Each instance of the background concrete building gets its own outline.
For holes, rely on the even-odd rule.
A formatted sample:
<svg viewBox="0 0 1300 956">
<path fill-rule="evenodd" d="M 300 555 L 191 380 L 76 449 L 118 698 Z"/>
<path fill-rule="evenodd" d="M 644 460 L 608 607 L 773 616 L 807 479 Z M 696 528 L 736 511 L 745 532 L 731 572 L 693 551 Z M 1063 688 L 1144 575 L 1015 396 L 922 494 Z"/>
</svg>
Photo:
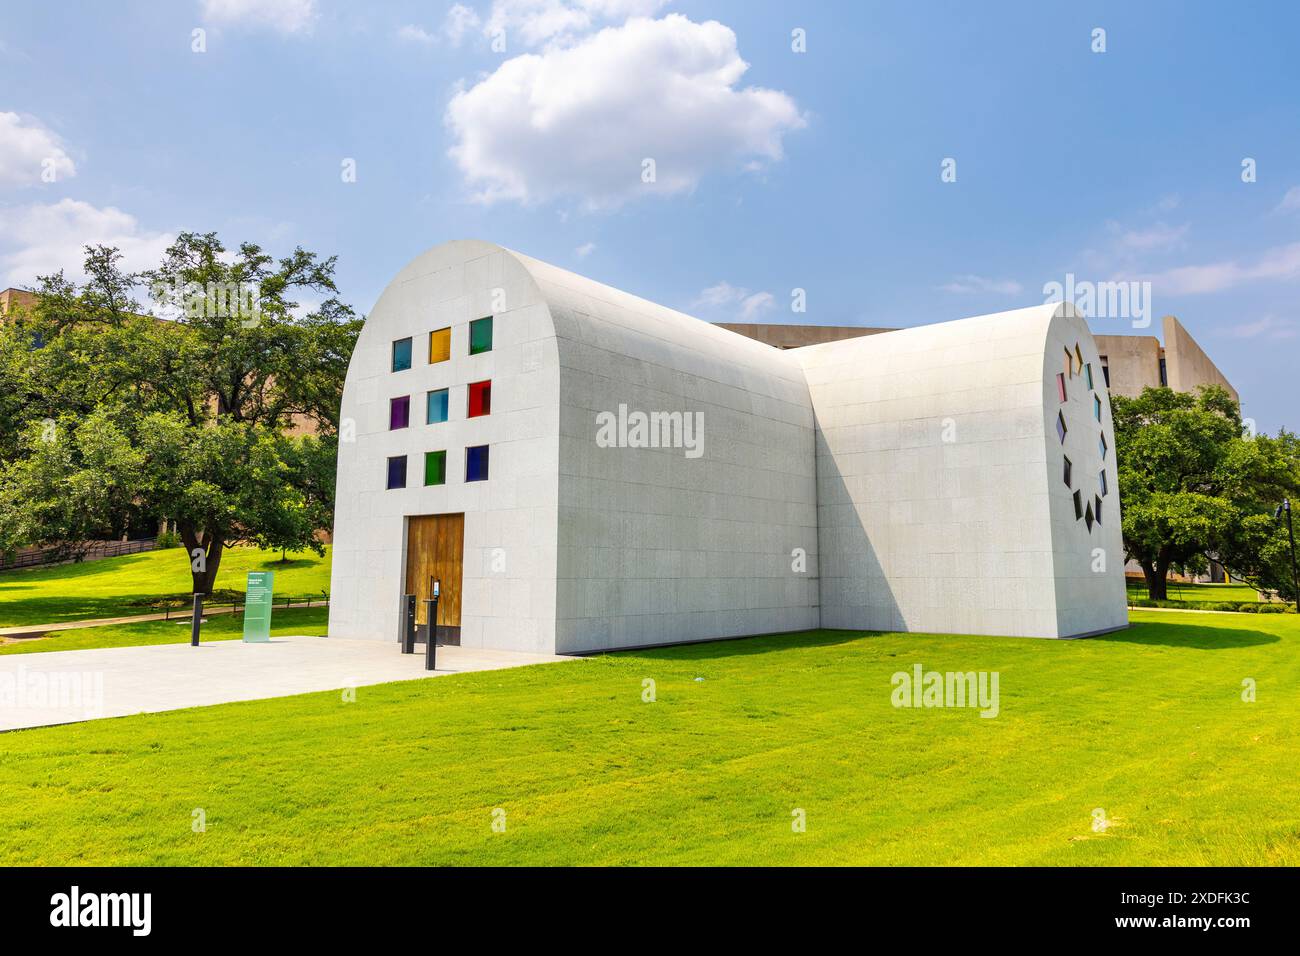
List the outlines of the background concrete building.
<svg viewBox="0 0 1300 956">
<path fill-rule="evenodd" d="M 1114 485 L 1108 398 L 1099 380 L 1083 385 L 1100 364 L 1085 323 L 1070 306 L 1051 305 L 810 348 L 780 350 L 486 242 L 450 242 L 418 257 L 398 274 L 367 319 L 347 376 L 339 460 L 330 635 L 397 640 L 401 594 L 425 595 L 439 581 L 439 636 L 471 646 L 572 653 L 829 626 L 1061 637 L 1122 627 L 1126 621 Z"/>
<path fill-rule="evenodd" d="M 1226 388 L 1235 400 L 1240 400 L 1236 390 L 1176 317 L 1169 315 L 1162 318 L 1163 339 L 1148 335 L 1094 335 L 1105 382 L 1112 393 L 1134 398 L 1146 387 L 1167 386 L 1177 391 L 1192 392 L 1202 385 L 1217 384 Z M 877 334 L 897 332 L 894 328 L 756 323 L 718 323 L 721 327 L 783 350 Z"/>
</svg>

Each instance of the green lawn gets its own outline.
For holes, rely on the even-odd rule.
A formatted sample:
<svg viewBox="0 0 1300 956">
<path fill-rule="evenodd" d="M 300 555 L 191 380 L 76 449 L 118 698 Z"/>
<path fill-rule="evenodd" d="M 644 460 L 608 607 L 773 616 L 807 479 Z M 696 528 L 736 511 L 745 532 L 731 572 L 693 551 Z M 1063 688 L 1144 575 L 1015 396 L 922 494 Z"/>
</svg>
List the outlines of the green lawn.
<svg viewBox="0 0 1300 956">
<path fill-rule="evenodd" d="M 0 572 L 0 627 L 111 617 L 150 613 L 149 601 L 165 595 L 187 596 L 191 588 L 189 562 L 184 549 L 179 548 L 46 568 Z M 215 588 L 244 592 L 248 571 L 275 571 L 275 594 L 299 596 L 318 595 L 329 587 L 330 549 L 322 558 L 310 553 L 289 556 L 288 562 L 280 563 L 280 553 L 241 547 L 224 552 Z"/>
<path fill-rule="evenodd" d="M 14 640 L 0 645 L 0 655 L 176 643 L 187 643 L 190 639 L 190 622 L 188 617 L 174 620 L 112 625 L 52 632 L 44 638 Z M 309 608 L 273 609 L 271 635 L 325 635 L 328 613 L 326 608 Z M 243 615 L 215 614 L 208 617 L 202 628 L 202 641 L 237 639 L 242 637 Z"/>
<path fill-rule="evenodd" d="M 333 692 L 14 732 L 0 738 L 0 864 L 1300 864 L 1300 694 L 1300 625 L 1294 617 L 1140 612 L 1128 632 L 1081 641 L 818 632 L 628 653 L 557 664 L 360 688 L 354 703 Z M 894 709 L 890 675 L 918 663 L 935 670 L 996 670 L 1000 675 L 1000 714 L 989 720 L 968 709 Z M 1244 678 L 1257 681 L 1258 702 L 1241 701 Z M 642 702 L 643 679 L 657 681 L 657 701 Z M 794 809 L 806 811 L 807 831 L 791 832 Z M 196 807 L 206 814 L 206 833 L 190 829 Z M 494 808 L 505 810 L 506 832 L 492 831 Z M 1104 833 L 1091 828 L 1098 807 L 1111 823 Z"/>
<path fill-rule="evenodd" d="M 1243 584 L 1181 583 L 1170 580 L 1167 585 L 1168 600 L 1216 602 L 1258 602 L 1258 590 Z M 1148 598 L 1148 591 L 1144 582 L 1128 579 L 1127 584 L 1130 598 Z"/>
</svg>

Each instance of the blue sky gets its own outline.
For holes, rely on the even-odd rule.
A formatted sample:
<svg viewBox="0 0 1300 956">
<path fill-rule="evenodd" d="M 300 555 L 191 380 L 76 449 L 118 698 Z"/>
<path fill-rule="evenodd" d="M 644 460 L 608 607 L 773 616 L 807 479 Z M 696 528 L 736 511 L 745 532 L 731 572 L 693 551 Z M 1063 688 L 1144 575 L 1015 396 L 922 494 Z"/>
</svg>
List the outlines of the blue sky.
<svg viewBox="0 0 1300 956">
<path fill-rule="evenodd" d="M 218 230 L 230 245 L 247 238 L 284 253 L 295 244 L 338 257 L 342 298 L 364 313 L 399 267 L 425 248 L 454 237 L 486 238 L 708 319 L 907 326 L 1039 303 L 1047 282 L 1150 281 L 1152 315 L 1177 314 L 1241 391 L 1245 410 L 1265 430 L 1300 427 L 1294 400 L 1300 338 L 1300 70 L 1295 53 L 1300 13 L 1294 4 L 1132 3 L 783 3 L 748 0 L 513 0 L 356 4 L 319 0 L 179 0 L 167 3 L 5 3 L 0 17 L 0 285 L 31 285 L 37 272 L 76 264 L 81 241 L 115 241 L 141 266 L 179 229 Z M 1097 316 L 1095 332 L 1134 331 L 1130 317 Z M 791 313 L 793 289 L 806 289 L 807 312 Z M 941 182 L 941 163 L 956 160 L 956 182 Z M 805 30 L 806 52 L 792 51 L 792 30 Z M 655 159 L 655 182 L 643 182 L 643 159 Z M 1105 29 L 1105 52 L 1094 52 L 1093 29 Z M 355 182 L 344 182 L 344 161 L 355 160 Z M 1254 182 L 1242 181 L 1245 159 L 1254 160 Z"/>
</svg>

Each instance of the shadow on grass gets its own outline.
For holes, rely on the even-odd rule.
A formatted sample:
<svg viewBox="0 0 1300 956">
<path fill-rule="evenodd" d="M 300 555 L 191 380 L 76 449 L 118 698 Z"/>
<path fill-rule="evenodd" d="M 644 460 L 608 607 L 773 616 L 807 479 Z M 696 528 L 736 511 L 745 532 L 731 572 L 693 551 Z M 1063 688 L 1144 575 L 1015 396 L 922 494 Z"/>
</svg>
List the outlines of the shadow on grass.
<svg viewBox="0 0 1300 956">
<path fill-rule="evenodd" d="M 761 654 L 784 649 L 822 647 L 853 642 L 865 637 L 881 636 L 884 632 L 821 629 L 814 630 L 707 640 L 670 646 L 607 652 L 613 654 L 667 660 L 702 660 Z"/>
<path fill-rule="evenodd" d="M 1090 643 L 1111 642 L 1211 650 L 1226 650 L 1258 646 L 1278 642 L 1282 639 L 1277 635 L 1254 629 L 1216 627 L 1182 623 L 1159 623 L 1140 622 L 1131 624 L 1128 629 L 1114 632 L 1089 639 Z"/>
</svg>

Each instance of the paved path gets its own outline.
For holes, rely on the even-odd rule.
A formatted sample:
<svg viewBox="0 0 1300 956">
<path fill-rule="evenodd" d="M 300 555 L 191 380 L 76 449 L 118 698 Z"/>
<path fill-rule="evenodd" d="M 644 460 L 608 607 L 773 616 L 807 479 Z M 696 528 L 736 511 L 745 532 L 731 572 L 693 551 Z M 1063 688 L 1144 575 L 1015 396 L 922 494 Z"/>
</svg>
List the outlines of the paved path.
<svg viewBox="0 0 1300 956">
<path fill-rule="evenodd" d="M 197 648 L 180 644 L 51 652 L 0 657 L 0 731 L 291 695 L 473 671 L 499 669 L 575 658 L 456 647 L 438 647 L 436 672 L 425 672 L 422 645 L 414 655 L 401 655 L 396 641 L 367 641 L 312 637 L 277 637 L 263 644 L 232 640 L 206 643 Z"/>
<path fill-rule="evenodd" d="M 13 626 L 0 628 L 0 638 L 37 636 L 55 631 L 164 620 L 187 621 L 192 618 L 192 610 L 187 608 L 176 608 L 169 611 L 129 616 Z M 324 608 L 328 606 L 322 601 L 314 603 L 303 602 L 287 604 L 276 603 L 273 610 L 282 610 L 286 608 Z M 235 613 L 235 608 L 228 604 L 204 608 L 203 618 L 214 615 Z M 240 604 L 238 610 L 242 613 L 245 605 Z"/>
</svg>

